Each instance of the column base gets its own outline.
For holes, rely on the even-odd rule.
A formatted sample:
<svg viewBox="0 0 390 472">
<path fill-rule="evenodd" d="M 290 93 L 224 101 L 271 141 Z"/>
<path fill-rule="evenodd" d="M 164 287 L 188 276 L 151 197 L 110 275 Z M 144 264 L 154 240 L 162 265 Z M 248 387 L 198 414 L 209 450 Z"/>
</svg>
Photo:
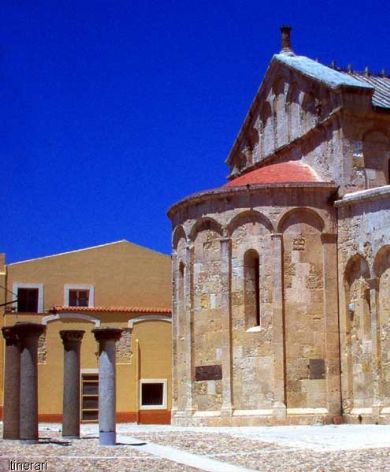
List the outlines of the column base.
<svg viewBox="0 0 390 472">
<path fill-rule="evenodd" d="M 280 421 L 286 421 L 287 415 L 287 409 L 286 405 L 282 402 L 274 402 L 273 409 L 273 415 L 275 418 L 276 419 Z"/>
<path fill-rule="evenodd" d="M 62 435 L 62 438 L 70 440 L 79 439 L 80 439 L 80 436 L 78 435 Z"/>
<path fill-rule="evenodd" d="M 226 405 L 228 406 L 222 406 L 221 411 L 221 417 L 231 417 L 233 414 L 233 409 L 231 405 Z"/>
<path fill-rule="evenodd" d="M 3 435 L 3 440 L 20 440 L 19 435 L 15 434 L 11 434 L 4 432 Z"/>
<path fill-rule="evenodd" d="M 99 444 L 101 445 L 108 446 L 112 446 L 116 445 L 116 432 L 100 432 L 99 435 Z"/>
<path fill-rule="evenodd" d="M 19 439 L 19 442 L 22 444 L 36 444 L 40 441 L 37 439 Z"/>
</svg>

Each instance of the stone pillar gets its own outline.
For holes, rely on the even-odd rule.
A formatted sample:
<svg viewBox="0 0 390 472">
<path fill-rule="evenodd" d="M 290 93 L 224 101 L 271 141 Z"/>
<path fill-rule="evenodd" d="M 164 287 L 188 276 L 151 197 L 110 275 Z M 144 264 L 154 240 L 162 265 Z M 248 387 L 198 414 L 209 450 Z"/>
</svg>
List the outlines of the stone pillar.
<svg viewBox="0 0 390 472">
<path fill-rule="evenodd" d="M 5 357 L 4 380 L 4 396 L 3 419 L 3 439 L 19 439 L 20 392 L 20 347 L 19 340 L 16 334 L 14 326 L 10 327 L 3 327 L 2 331 L 5 342 Z"/>
<path fill-rule="evenodd" d="M 61 330 L 60 334 L 64 347 L 64 371 L 63 394 L 63 407 L 62 436 L 64 437 L 76 439 L 80 437 L 80 351 L 81 341 L 85 332 L 82 330 Z"/>
<path fill-rule="evenodd" d="M 283 235 L 280 233 L 271 234 L 272 248 L 273 284 L 273 292 L 272 296 L 273 310 L 273 337 L 272 341 L 274 354 L 274 416 L 278 419 L 282 420 L 286 418 L 285 371 L 284 328 L 283 282 Z"/>
<path fill-rule="evenodd" d="M 222 321 L 222 409 L 222 414 L 228 416 L 232 416 L 232 380 L 231 372 L 232 368 L 231 349 L 231 299 L 230 295 L 231 289 L 231 242 L 230 238 L 224 237 L 220 239 L 221 247 L 221 278 L 222 290 L 221 299 Z"/>
<path fill-rule="evenodd" d="M 324 294 L 323 292 L 324 306 L 325 338 L 326 385 L 326 399 L 328 414 L 333 417 L 337 417 L 342 414 L 341 392 L 340 353 L 340 332 L 338 314 L 338 301 L 337 258 L 337 234 L 323 233 L 321 238 L 323 249 Z"/>
<path fill-rule="evenodd" d="M 172 418 L 174 417 L 178 408 L 178 377 L 177 373 L 178 343 L 178 315 L 179 293 L 177 279 L 177 277 L 180 277 L 179 272 L 179 268 L 177 262 L 177 254 L 175 249 L 172 254 L 172 262 L 171 260 L 172 268 L 172 331 L 172 409 L 171 407 Z"/>
<path fill-rule="evenodd" d="M 38 442 L 38 369 L 37 362 L 38 340 L 39 336 L 45 332 L 46 326 L 37 323 L 21 322 L 15 324 L 14 328 L 17 335 L 20 340 L 20 423 L 19 421 L 20 440 L 30 443 L 34 443 Z"/>
<path fill-rule="evenodd" d="M 193 245 L 191 244 L 186 247 L 185 276 L 184 299 L 185 297 L 185 327 L 181 331 L 180 335 L 185 337 L 187 348 L 185 358 L 185 378 L 186 406 L 187 415 L 191 417 L 193 412 L 193 377 L 192 354 L 192 346 L 193 324 L 192 318 L 193 308 L 193 287 L 192 289 L 193 281 Z"/>
<path fill-rule="evenodd" d="M 372 350 L 372 360 L 371 364 L 373 384 L 373 398 L 372 409 L 375 420 L 379 420 L 380 411 L 382 406 L 383 398 L 381 375 L 381 341 L 378 311 L 379 281 L 379 278 L 372 278 L 367 280 L 369 293 L 370 307 L 371 330 Z"/>
<path fill-rule="evenodd" d="M 116 445 L 116 343 L 121 337 L 122 330 L 115 328 L 96 328 L 92 330 L 99 345 L 99 441 L 100 445 Z"/>
</svg>

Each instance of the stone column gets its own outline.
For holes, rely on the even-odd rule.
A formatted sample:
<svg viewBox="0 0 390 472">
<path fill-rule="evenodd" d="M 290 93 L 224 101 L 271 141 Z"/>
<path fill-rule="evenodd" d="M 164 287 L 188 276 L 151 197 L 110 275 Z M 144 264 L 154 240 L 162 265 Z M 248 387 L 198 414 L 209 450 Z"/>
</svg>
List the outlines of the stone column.
<svg viewBox="0 0 390 472">
<path fill-rule="evenodd" d="M 185 337 L 187 348 L 185 354 L 185 380 L 186 406 L 186 413 L 190 418 L 193 413 L 193 385 L 192 346 L 193 324 L 192 316 L 193 310 L 193 254 L 194 248 L 192 244 L 190 244 L 186 247 L 185 276 L 184 298 L 185 300 L 185 326 L 182 327 L 180 335 Z"/>
<path fill-rule="evenodd" d="M 16 334 L 14 326 L 10 327 L 3 327 L 2 331 L 5 342 L 5 357 L 4 380 L 4 396 L 3 419 L 3 439 L 19 439 L 20 392 L 20 347 L 19 340 Z"/>
<path fill-rule="evenodd" d="M 178 345 L 178 315 L 179 293 L 177 279 L 179 276 L 179 268 L 177 262 L 177 254 L 175 249 L 172 254 L 172 327 L 172 406 L 171 410 L 172 418 L 174 417 L 178 409 L 178 378 L 177 371 Z"/>
<path fill-rule="evenodd" d="M 231 349 L 231 299 L 230 295 L 231 289 L 231 240 L 227 237 L 220 238 L 221 248 L 221 277 L 222 291 L 221 298 L 222 320 L 222 406 L 222 414 L 226 416 L 232 416 L 232 383 L 231 372 L 232 368 Z"/>
<path fill-rule="evenodd" d="M 380 332 L 378 306 L 377 302 L 379 293 L 379 278 L 375 277 L 367 280 L 369 293 L 370 307 L 371 330 L 372 350 L 372 360 L 371 364 L 373 384 L 373 394 L 372 407 L 375 420 L 379 420 L 380 411 L 382 406 L 383 397 L 381 377 L 381 341 Z"/>
<path fill-rule="evenodd" d="M 61 330 L 60 334 L 64 347 L 64 370 L 63 393 L 63 407 L 62 436 L 64 437 L 76 439 L 80 437 L 80 351 L 81 341 L 85 332 L 82 330 Z"/>
<path fill-rule="evenodd" d="M 115 328 L 96 328 L 92 330 L 99 345 L 99 441 L 100 445 L 116 445 L 116 343 L 121 337 L 122 330 Z"/>
<path fill-rule="evenodd" d="M 284 420 L 286 415 L 285 372 L 284 325 L 283 292 L 283 234 L 279 233 L 271 234 L 272 250 L 273 282 L 273 293 L 272 297 L 273 309 L 273 340 L 272 340 L 274 355 L 274 415 L 277 419 Z"/>
<path fill-rule="evenodd" d="M 46 326 L 37 323 L 21 322 L 15 324 L 15 331 L 20 340 L 20 420 L 19 424 L 20 432 L 20 440 L 30 443 L 34 443 L 38 442 L 38 369 L 37 362 L 38 340 L 39 336 L 45 332 Z"/>
<path fill-rule="evenodd" d="M 322 233 L 321 238 L 323 250 L 324 293 L 323 291 L 324 309 L 325 335 L 326 386 L 326 399 L 328 414 L 333 417 L 335 422 L 342 412 L 341 395 L 340 356 L 340 332 L 338 314 L 338 301 L 337 258 L 337 235 L 329 233 Z"/>
</svg>

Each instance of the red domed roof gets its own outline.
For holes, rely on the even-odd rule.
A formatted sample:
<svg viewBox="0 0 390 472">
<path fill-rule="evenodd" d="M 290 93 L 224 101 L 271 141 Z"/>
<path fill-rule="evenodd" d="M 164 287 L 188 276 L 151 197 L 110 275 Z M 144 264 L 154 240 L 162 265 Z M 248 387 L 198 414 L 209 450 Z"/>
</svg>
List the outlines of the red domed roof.
<svg viewBox="0 0 390 472">
<path fill-rule="evenodd" d="M 284 163 L 271 164 L 254 170 L 235 178 L 223 186 L 227 187 L 244 186 L 254 184 L 262 184 L 285 183 L 300 182 L 304 183 L 317 182 L 321 181 L 315 172 L 310 166 L 299 161 L 289 161 Z"/>
</svg>

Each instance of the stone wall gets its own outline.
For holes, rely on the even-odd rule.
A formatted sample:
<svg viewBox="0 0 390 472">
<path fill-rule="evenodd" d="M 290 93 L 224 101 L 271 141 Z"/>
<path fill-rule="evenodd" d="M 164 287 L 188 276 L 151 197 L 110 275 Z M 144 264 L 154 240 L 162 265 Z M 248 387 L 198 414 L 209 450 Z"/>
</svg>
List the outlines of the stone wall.
<svg viewBox="0 0 390 472">
<path fill-rule="evenodd" d="M 173 420 L 177 424 L 254 424 L 286 422 L 312 422 L 339 414 L 340 398 L 338 363 L 338 338 L 331 340 L 325 330 L 338 333 L 337 312 L 326 313 L 329 308 L 324 302 L 325 293 L 337 300 L 336 267 L 336 237 L 325 242 L 324 236 L 335 234 L 336 226 L 334 211 L 327 201 L 334 187 L 314 188 L 298 188 L 243 190 L 199 199 L 178 209 L 174 216 L 174 333 L 175 338 L 174 383 L 177 389 Z M 258 260 L 259 293 L 258 302 L 253 297 L 253 279 L 249 284 L 245 263 L 248 252 Z M 258 303 L 259 319 L 254 323 L 253 307 Z M 327 269 L 332 275 L 327 279 L 324 273 L 325 251 L 327 258 Z M 333 252 L 322 248 L 329 245 L 333 248 Z"/>
<path fill-rule="evenodd" d="M 284 221 L 284 297 L 286 318 L 285 322 L 286 342 L 286 372 L 287 406 L 293 408 L 326 408 L 325 364 L 326 352 L 325 347 L 323 254 L 321 238 L 322 224 L 319 218 L 309 212 L 299 211 L 292 214 Z"/>
<path fill-rule="evenodd" d="M 390 187 L 383 188 L 363 191 L 337 202 L 339 214 L 339 272 L 340 302 L 340 331 L 343 373 L 342 378 L 343 408 L 345 416 L 351 422 L 365 421 L 390 422 L 390 363 L 389 359 L 390 337 L 389 319 L 390 315 L 389 293 L 390 287 Z"/>
</svg>

